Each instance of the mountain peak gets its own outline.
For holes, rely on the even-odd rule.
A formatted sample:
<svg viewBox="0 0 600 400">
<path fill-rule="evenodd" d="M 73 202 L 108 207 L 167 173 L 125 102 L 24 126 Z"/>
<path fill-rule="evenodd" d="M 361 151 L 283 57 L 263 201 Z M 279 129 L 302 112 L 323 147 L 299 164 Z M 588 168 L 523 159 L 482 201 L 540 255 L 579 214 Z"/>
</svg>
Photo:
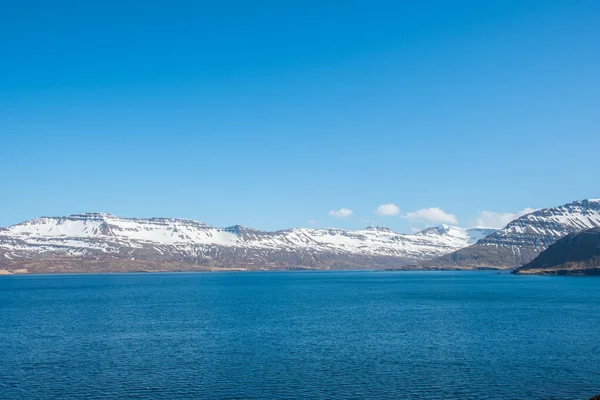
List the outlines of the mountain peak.
<svg viewBox="0 0 600 400">
<path fill-rule="evenodd" d="M 434 226 L 426 228 L 421 231 L 416 233 L 417 235 L 421 235 L 434 234 L 443 235 L 453 231 L 462 231 L 462 229 L 457 227 L 445 224 L 441 224 L 441 225 Z"/>
<path fill-rule="evenodd" d="M 101 212 L 86 212 L 88 213 L 78 214 L 72 214 L 63 218 L 74 219 L 83 219 L 98 220 L 102 220 L 112 218 L 116 218 L 112 215 L 107 213 Z M 62 218 L 64 217 L 60 217 L 58 218 Z"/>
<path fill-rule="evenodd" d="M 371 226 L 367 226 L 364 230 L 372 231 L 389 232 L 393 232 L 390 228 L 379 226 L 369 225 Z"/>
</svg>

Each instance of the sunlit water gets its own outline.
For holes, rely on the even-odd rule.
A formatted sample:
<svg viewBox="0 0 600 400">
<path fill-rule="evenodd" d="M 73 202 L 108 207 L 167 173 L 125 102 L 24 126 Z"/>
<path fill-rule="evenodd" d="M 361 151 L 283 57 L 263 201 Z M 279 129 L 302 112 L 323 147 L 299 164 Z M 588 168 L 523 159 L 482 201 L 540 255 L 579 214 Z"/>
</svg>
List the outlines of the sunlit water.
<svg viewBox="0 0 600 400">
<path fill-rule="evenodd" d="M 277 273 L 230 273 L 20 276 L 0 276 L 0 399 L 42 398 L 137 398 L 160 399 L 197 398 L 378 398 L 453 399 L 585 399 L 600 392 L 600 278 L 503 276 L 487 272 L 285 272 Z"/>
</svg>

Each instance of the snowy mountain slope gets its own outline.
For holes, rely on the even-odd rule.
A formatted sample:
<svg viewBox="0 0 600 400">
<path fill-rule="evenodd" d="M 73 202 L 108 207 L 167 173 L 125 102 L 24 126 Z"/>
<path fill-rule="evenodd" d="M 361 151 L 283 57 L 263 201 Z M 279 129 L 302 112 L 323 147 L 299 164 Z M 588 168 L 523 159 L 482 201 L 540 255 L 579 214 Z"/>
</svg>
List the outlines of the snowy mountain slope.
<svg viewBox="0 0 600 400">
<path fill-rule="evenodd" d="M 254 266 L 288 267 L 299 266 L 320 268 L 349 266 L 367 268 L 382 266 L 398 265 L 439 256 L 467 246 L 492 231 L 476 229 L 469 230 L 448 226 L 429 228 L 415 234 L 398 234 L 386 228 L 370 227 L 356 231 L 336 229 L 314 229 L 298 228 L 272 232 L 259 231 L 240 226 L 217 228 L 193 220 L 164 218 L 139 219 L 133 218 L 123 218 L 101 213 L 74 214 L 67 217 L 42 217 L 11 226 L 0 232 L 0 262 L 15 264 L 22 260 L 45 260 L 122 258 L 161 261 L 172 261 L 223 266 Z"/>
<path fill-rule="evenodd" d="M 511 268 L 520 266 L 531 261 L 542 251 L 559 239 L 569 234 L 600 226 L 600 199 L 590 199 L 577 201 L 556 207 L 542 209 L 523 216 L 511 222 L 505 227 L 483 238 L 473 245 L 420 264 L 424 266 L 446 267 L 451 266 L 482 266 Z"/>
</svg>

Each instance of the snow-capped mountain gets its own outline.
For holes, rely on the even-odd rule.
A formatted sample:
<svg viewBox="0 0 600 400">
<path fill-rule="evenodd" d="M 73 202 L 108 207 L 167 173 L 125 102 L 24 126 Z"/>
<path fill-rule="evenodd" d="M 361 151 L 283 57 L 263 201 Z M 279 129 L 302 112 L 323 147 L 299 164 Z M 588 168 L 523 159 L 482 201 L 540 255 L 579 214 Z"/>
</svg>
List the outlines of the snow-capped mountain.
<svg viewBox="0 0 600 400">
<path fill-rule="evenodd" d="M 201 266 L 232 268 L 373 268 L 403 265 L 411 262 L 437 257 L 472 244 L 494 230 L 464 229 L 445 225 L 426 229 L 415 234 L 400 234 L 383 227 L 370 227 L 355 231 L 336 229 L 313 229 L 299 228 L 270 232 L 256 230 L 240 226 L 217 228 L 193 220 L 165 218 L 123 218 L 101 213 L 90 213 L 59 217 L 42 217 L 11 226 L 0 231 L 0 266 L 6 263 L 10 266 L 29 265 L 30 269 L 50 265 L 57 268 L 79 262 L 109 263 L 113 266 L 119 259 L 144 270 L 143 262 L 164 264 L 183 263 Z"/>
<path fill-rule="evenodd" d="M 509 223 L 506 227 L 486 236 L 473 245 L 448 254 L 436 259 L 422 263 L 422 265 L 442 267 L 453 266 L 483 266 L 513 268 L 523 265 L 531 261 L 542 251 L 559 239 L 569 234 L 600 226 L 600 199 L 589 199 L 570 203 L 561 206 L 543 209 L 527 214 Z"/>
<path fill-rule="evenodd" d="M 261 231 L 239 226 L 216 228 L 194 220 L 165 218 L 123 218 L 101 213 L 78 214 L 65 217 L 42 217 L 0 229 L 0 270 L 26 269 L 31 272 L 76 271 L 186 270 L 219 269 L 278 269 L 301 268 L 327 269 L 360 268 L 401 268 L 407 265 L 419 268 L 442 268 L 485 267 L 513 268 L 529 262 L 555 241 L 570 233 L 600 226 L 600 199 L 590 199 L 536 211 L 514 220 L 501 230 L 463 229 L 445 225 L 429 228 L 414 234 L 400 234 L 383 227 L 368 227 L 362 230 L 320 229 L 297 228 L 271 232 Z"/>
</svg>

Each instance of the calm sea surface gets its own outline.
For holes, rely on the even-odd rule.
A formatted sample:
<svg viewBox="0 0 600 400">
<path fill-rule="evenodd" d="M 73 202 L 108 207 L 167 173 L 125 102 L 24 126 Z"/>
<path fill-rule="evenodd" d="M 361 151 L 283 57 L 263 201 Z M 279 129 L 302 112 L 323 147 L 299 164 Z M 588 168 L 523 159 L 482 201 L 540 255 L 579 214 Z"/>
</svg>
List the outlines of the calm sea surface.
<svg viewBox="0 0 600 400">
<path fill-rule="evenodd" d="M 0 399 L 44 398 L 67 399 L 77 398 L 118 399 L 248 398 L 263 399 L 305 398 L 516 399 L 586 399 L 600 392 L 600 278 L 511 276 L 482 272 L 283 272 L 275 273 L 235 273 L 0 276 Z"/>
</svg>

